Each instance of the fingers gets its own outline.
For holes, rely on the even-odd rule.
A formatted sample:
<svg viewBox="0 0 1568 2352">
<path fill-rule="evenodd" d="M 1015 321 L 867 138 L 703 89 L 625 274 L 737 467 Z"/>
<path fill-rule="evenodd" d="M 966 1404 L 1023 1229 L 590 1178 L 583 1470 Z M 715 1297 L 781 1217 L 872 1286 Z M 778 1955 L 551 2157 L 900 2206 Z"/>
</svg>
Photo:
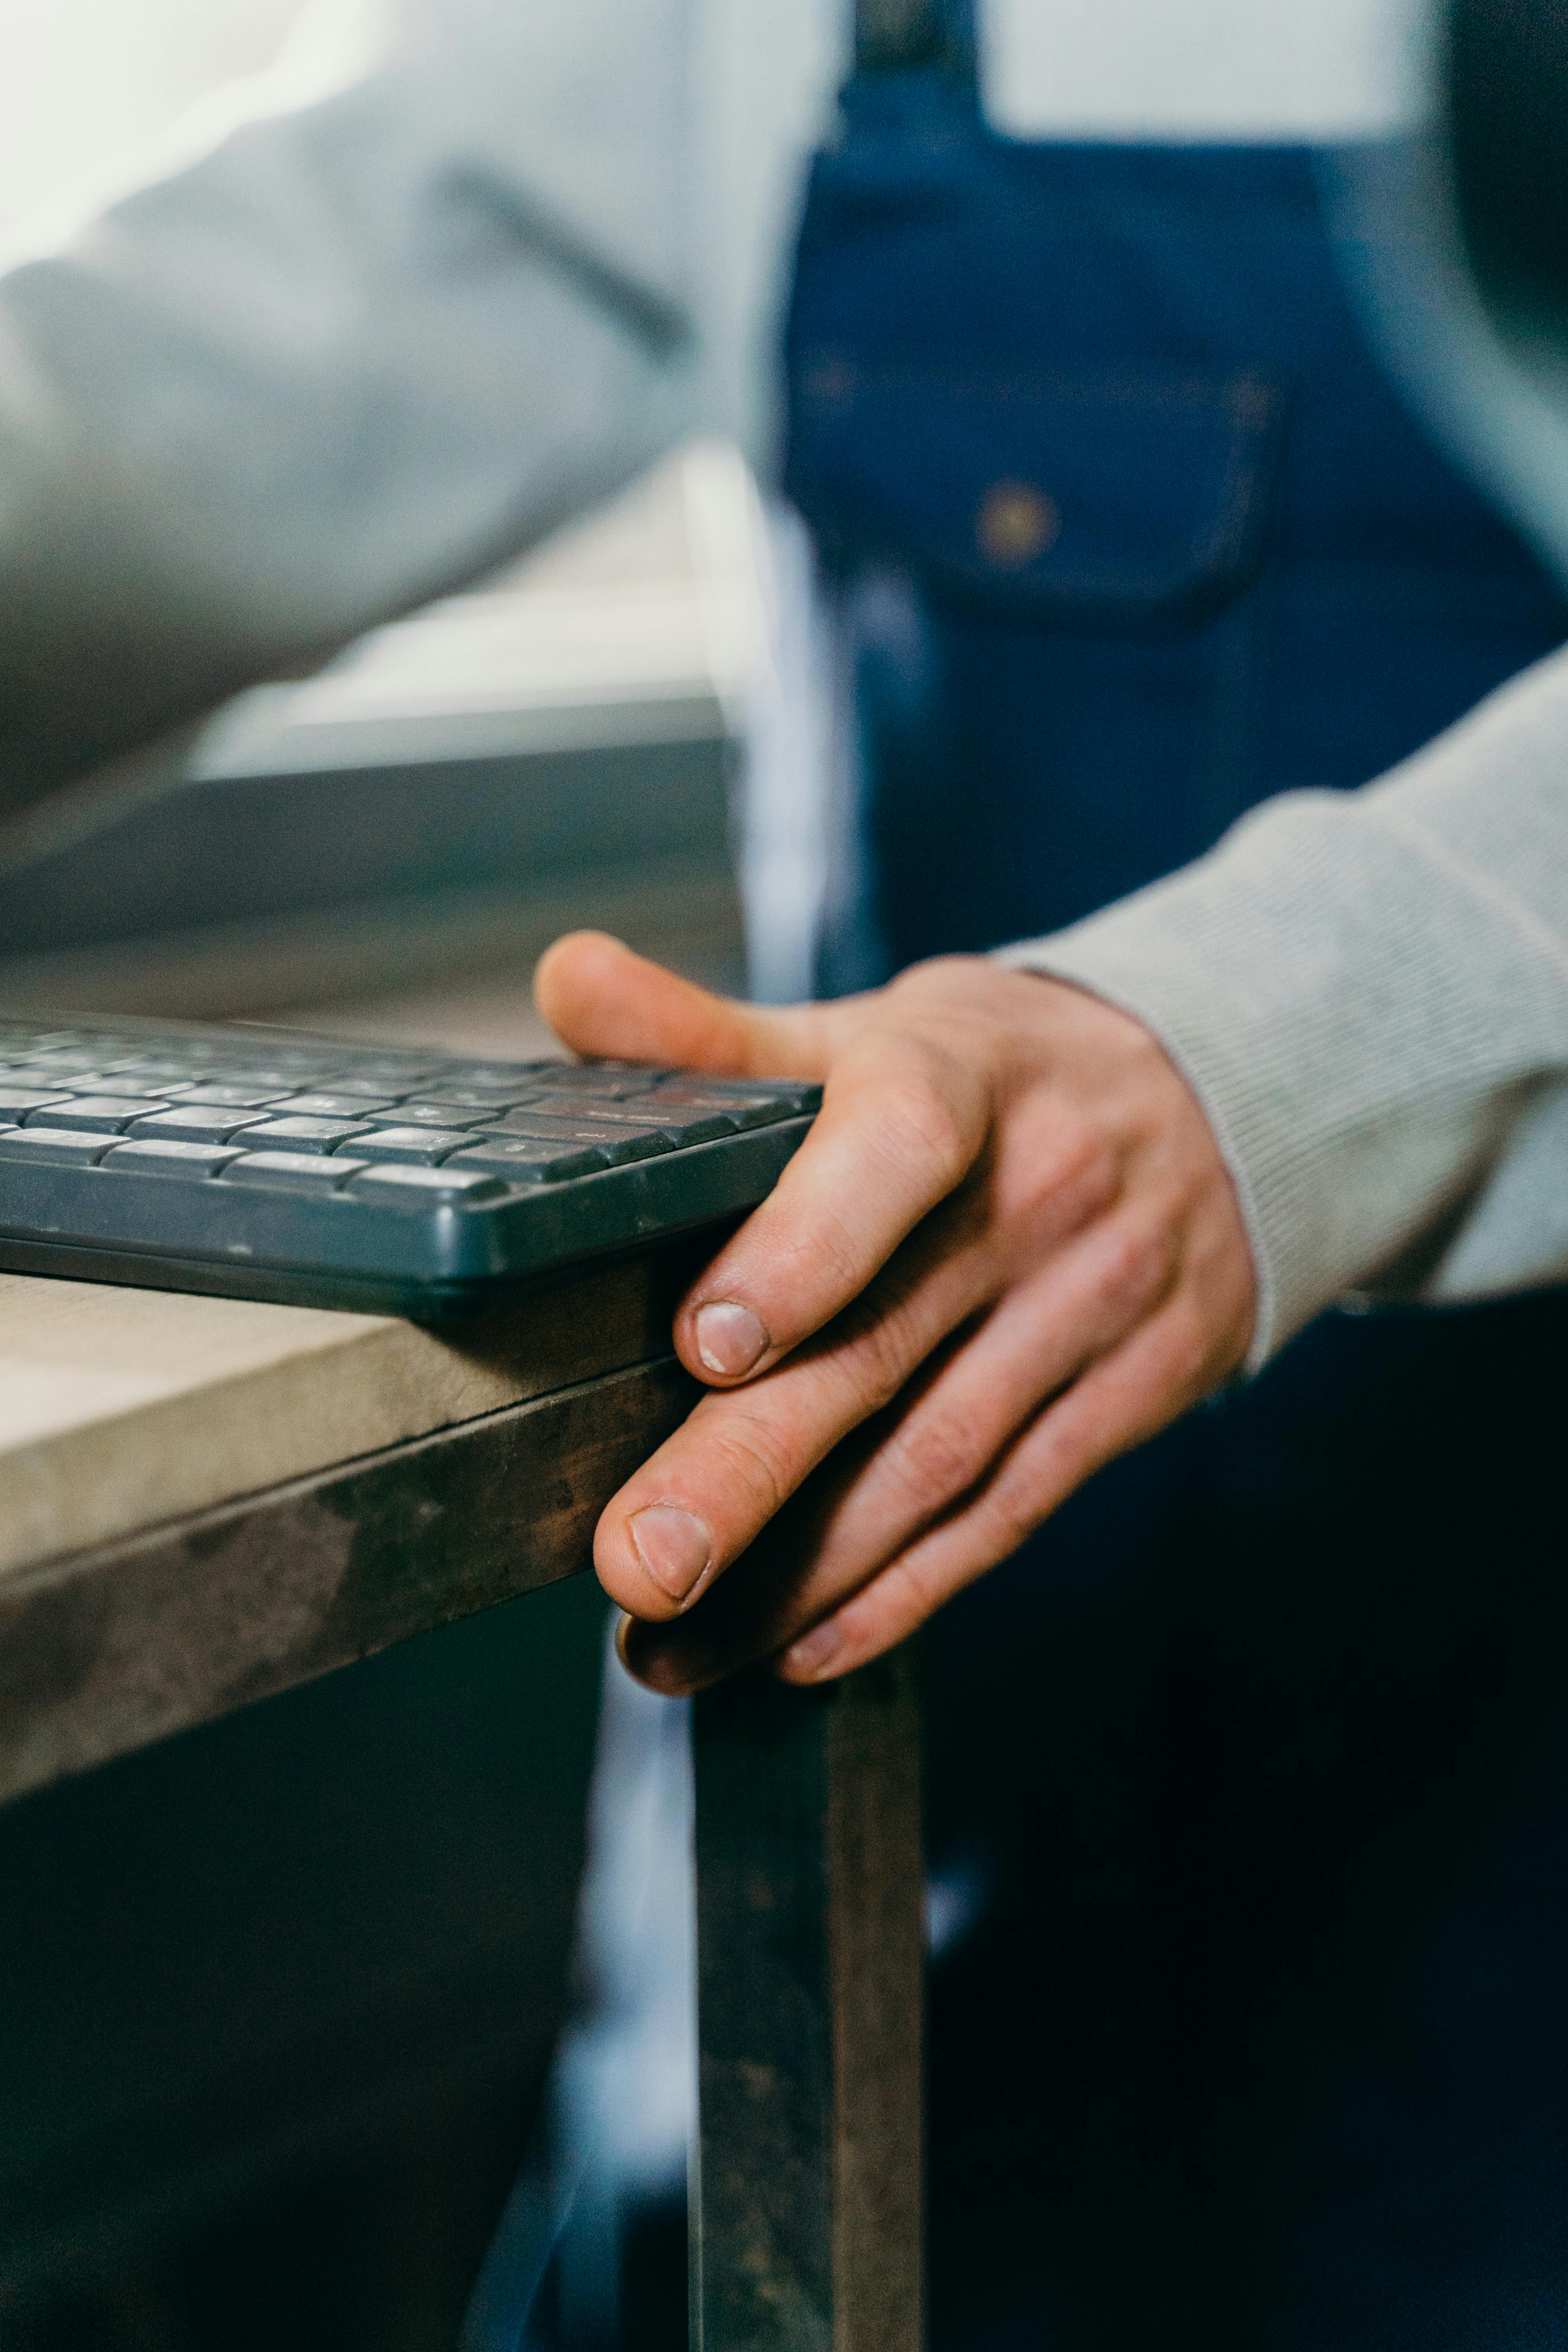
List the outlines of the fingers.
<svg viewBox="0 0 1568 2352">
<path fill-rule="evenodd" d="M 1215 1362 L 1203 1342 L 1202 1320 L 1188 1295 L 1176 1296 L 1046 1409 L 1013 1445 L 981 1488 L 955 1512 L 924 1534 L 868 1583 L 791 1643 L 778 1662 L 782 1678 L 800 1684 L 836 1678 L 904 1639 L 946 1601 L 1009 1555 L 1086 1480 L 1112 1459 L 1149 1438 L 1210 1391 L 1227 1367 Z"/>
<path fill-rule="evenodd" d="M 866 1290 L 920 1224 L 963 1182 L 984 1146 L 991 1116 L 987 1076 L 908 1036 L 871 1025 L 849 1033 L 837 1054 L 814 1129 L 771 1194 L 707 1269 L 676 1317 L 675 1344 L 689 1370 L 710 1383 L 754 1378 L 826 1327 Z"/>
<path fill-rule="evenodd" d="M 722 1579 L 705 1592 L 700 1606 L 673 1624 L 654 1624 L 632 1614 L 624 1621 L 617 1638 L 622 1656 L 632 1674 L 656 1691 L 677 1695 L 705 1687 L 742 1664 L 773 1654 L 789 1637 L 786 1628 L 808 1624 L 814 1612 L 805 1593 L 826 1527 L 880 1434 L 873 1426 L 851 1436 L 764 1528 L 739 1572 Z"/>
<path fill-rule="evenodd" d="M 864 1433 L 770 1528 L 744 1571 L 713 1591 L 692 1615 L 673 1625 L 629 1624 L 622 1631 L 622 1654 L 631 1672 L 658 1690 L 678 1692 L 701 1688 L 747 1662 L 776 1654 L 781 1678 L 801 1685 L 834 1679 L 898 1644 L 962 1589 L 1006 1558 L 1097 1468 L 1150 1435 L 1205 1392 L 1216 1375 L 1207 1359 L 1195 1370 L 1196 1317 L 1189 1300 L 1175 1295 L 1035 1418 L 976 1488 L 836 1606 L 825 1596 L 819 1563 L 831 1548 L 834 1529 L 876 1456 L 878 1433 Z"/>
<path fill-rule="evenodd" d="M 595 1538 L 595 1566 L 611 1596 L 638 1617 L 666 1620 L 690 1607 L 757 1537 L 834 1445 L 895 1397 L 919 1365 L 995 1290 L 1001 1273 L 987 1240 L 983 1205 L 971 1196 L 952 1204 L 843 1318 L 823 1344 L 805 1349 L 765 1379 L 701 1401 L 683 1425 L 631 1478 L 602 1516 Z"/>
<path fill-rule="evenodd" d="M 1168 1237 L 1154 1220 L 1126 1212 L 1074 1237 L 1047 1264 L 1007 1292 L 983 1324 L 910 1402 L 856 1482 L 835 1518 L 817 1567 L 818 1612 L 857 1589 L 990 1474 L 999 1456 L 1043 1406 L 1155 1311 L 1176 1278 Z"/>
<path fill-rule="evenodd" d="M 828 1021 L 814 1008 L 776 1012 L 721 998 L 647 960 L 606 934 L 582 930 L 557 940 L 540 960 L 533 981 L 538 1010 L 564 1043 L 580 1055 L 659 1062 L 731 1074 L 816 1078 L 824 1067 Z"/>
<path fill-rule="evenodd" d="M 1080 1234 L 1044 1270 L 1019 1286 L 941 1360 L 923 1363 L 919 1385 L 857 1445 L 852 1475 L 836 1478 L 830 1507 L 816 1480 L 809 1552 L 802 1557 L 798 1516 L 787 1538 L 747 1550 L 730 1592 L 709 1591 L 689 1619 L 630 1638 L 640 1670 L 658 1676 L 661 1687 L 673 1687 L 778 1650 L 865 1585 L 963 1496 L 982 1486 L 1017 1433 L 1086 1361 L 1113 1349 L 1170 1288 L 1173 1267 L 1158 1229 L 1129 1213 Z M 754 1416 L 768 1411 L 773 1391 L 794 1381 L 799 1363 L 756 1390 L 709 1400 L 666 1450 L 679 1461 L 684 1445 L 702 1446 L 737 1407 Z M 733 1522 L 725 1549 L 715 1547 L 714 1575 L 744 1548 Z M 713 1462 L 700 1456 L 681 1464 L 691 1493 Z M 760 1533 L 767 1515 L 765 1493 L 754 1497 L 754 1535 Z M 645 1619 L 657 1613 L 613 1585 L 618 1598 Z M 926 1336 L 911 1318 L 912 1345 Z M 819 1436 L 815 1459 L 828 1450 Z"/>
<path fill-rule="evenodd" d="M 773 1012 L 720 999 L 638 956 L 605 935 L 584 931 L 558 941 L 542 959 L 534 982 L 539 1007 L 563 1039 L 579 1052 L 657 1060 L 733 1072 L 828 1077 L 826 1098 L 810 1139 L 773 1194 L 704 1276 L 677 1320 L 676 1344 L 689 1370 L 707 1381 L 754 1377 L 831 1318 L 877 1274 L 916 1224 L 962 1181 L 985 1140 L 990 1108 L 986 1077 L 958 1054 L 869 1020 L 857 1003 Z"/>
</svg>

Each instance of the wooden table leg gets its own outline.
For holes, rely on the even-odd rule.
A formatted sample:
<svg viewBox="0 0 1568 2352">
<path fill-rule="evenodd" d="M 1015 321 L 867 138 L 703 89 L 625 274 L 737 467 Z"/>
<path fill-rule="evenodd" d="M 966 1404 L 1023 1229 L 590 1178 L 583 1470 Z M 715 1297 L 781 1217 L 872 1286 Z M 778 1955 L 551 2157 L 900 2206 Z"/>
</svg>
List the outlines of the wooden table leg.
<svg viewBox="0 0 1568 2352">
<path fill-rule="evenodd" d="M 825 1690 L 800 1692 L 752 1675 L 700 1696 L 695 1713 L 699 1950 L 700 2147 L 692 2190 L 692 2342 L 697 2352 L 920 2352 L 922 2337 L 922 1882 L 920 1714 L 915 1654 L 909 1648 Z"/>
</svg>

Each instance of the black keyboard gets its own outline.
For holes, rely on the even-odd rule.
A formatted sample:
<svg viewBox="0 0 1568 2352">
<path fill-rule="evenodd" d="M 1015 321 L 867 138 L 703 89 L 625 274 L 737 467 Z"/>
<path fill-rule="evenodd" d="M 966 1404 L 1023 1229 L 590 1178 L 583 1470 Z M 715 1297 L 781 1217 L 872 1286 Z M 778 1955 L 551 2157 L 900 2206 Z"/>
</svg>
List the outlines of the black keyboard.
<svg viewBox="0 0 1568 2352">
<path fill-rule="evenodd" d="M 499 1062 L 349 1044 L 245 1024 L 207 1025 L 132 1019 L 0 1019 L 0 1268 L 438 1318 L 496 1304 L 507 1290 L 576 1261 L 742 1213 L 764 1197 L 807 1130 L 820 1089 L 784 1081 L 728 1079 L 626 1063 Z"/>
</svg>

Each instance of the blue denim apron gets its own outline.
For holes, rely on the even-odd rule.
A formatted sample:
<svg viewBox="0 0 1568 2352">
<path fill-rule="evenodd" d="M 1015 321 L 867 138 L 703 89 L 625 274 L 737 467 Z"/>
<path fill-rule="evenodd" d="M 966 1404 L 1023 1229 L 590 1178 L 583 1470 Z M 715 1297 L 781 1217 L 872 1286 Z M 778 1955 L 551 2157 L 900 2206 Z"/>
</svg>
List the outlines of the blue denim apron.
<svg viewBox="0 0 1568 2352">
<path fill-rule="evenodd" d="M 1324 1317 L 1250 1390 L 1204 1410 L 1097 1480 L 1011 1563 L 943 1613 L 929 1643 L 935 1851 L 992 1885 L 989 1911 L 932 1989 L 934 2343 L 1438 2352 L 1568 2343 L 1568 1578 L 1564 1578 L 1563 1302 L 1549 1296 L 1473 1311 Z M 919 59 L 864 57 L 845 94 L 843 138 L 816 161 L 787 331 L 789 490 L 812 526 L 855 695 L 864 866 L 832 908 L 821 955 L 826 993 L 939 950 L 977 949 L 1058 926 L 1199 854 L 1247 806 L 1287 787 L 1362 784 L 1568 635 L 1564 603 L 1534 559 L 1446 459 L 1384 377 L 1341 287 L 1309 151 L 1012 144 L 984 129 L 956 16 Z"/>
</svg>

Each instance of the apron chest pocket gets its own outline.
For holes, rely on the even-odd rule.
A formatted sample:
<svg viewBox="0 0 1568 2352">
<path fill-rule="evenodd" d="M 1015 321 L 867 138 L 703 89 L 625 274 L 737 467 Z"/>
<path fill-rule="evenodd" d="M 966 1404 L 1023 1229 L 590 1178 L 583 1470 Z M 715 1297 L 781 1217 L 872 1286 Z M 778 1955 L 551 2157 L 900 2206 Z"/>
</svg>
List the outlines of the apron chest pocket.
<svg viewBox="0 0 1568 2352">
<path fill-rule="evenodd" d="M 1205 620 L 1248 583 L 1261 563 L 1279 466 L 1285 401 L 1279 385 L 1253 373 L 1225 377 L 1131 366 L 1104 373 L 963 373 L 893 363 L 875 367 L 826 351 L 806 357 L 797 373 L 786 487 L 817 533 L 825 556 L 874 554 L 912 571 L 930 593 L 1056 627 L 1157 632 Z"/>
</svg>

